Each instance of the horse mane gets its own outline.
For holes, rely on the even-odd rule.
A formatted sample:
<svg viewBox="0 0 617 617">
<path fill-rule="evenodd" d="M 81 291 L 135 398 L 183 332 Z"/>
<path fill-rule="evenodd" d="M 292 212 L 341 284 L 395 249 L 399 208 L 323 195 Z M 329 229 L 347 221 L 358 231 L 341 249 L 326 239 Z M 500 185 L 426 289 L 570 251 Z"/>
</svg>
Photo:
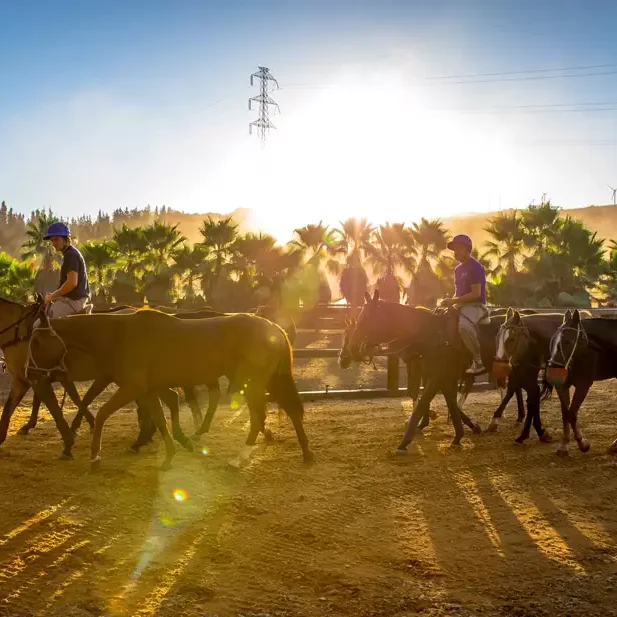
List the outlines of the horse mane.
<svg viewBox="0 0 617 617">
<path fill-rule="evenodd" d="M 20 308 L 24 308 L 25 304 L 12 300 L 11 300 L 3 296 L 0 296 L 0 301 L 1 301 L 7 304 L 20 307 Z"/>
</svg>

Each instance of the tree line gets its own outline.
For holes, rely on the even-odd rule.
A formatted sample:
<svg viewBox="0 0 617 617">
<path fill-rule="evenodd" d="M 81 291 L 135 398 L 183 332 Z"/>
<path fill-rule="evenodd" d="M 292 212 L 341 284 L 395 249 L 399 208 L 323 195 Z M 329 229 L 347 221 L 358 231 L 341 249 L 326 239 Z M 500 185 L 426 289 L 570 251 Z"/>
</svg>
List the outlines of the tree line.
<svg viewBox="0 0 617 617">
<path fill-rule="evenodd" d="M 362 303 L 365 290 L 376 288 L 385 299 L 432 307 L 439 298 L 452 293 L 455 262 L 446 247 L 450 232 L 440 219 L 422 219 L 415 224 L 391 223 L 375 226 L 365 219 L 348 219 L 333 227 L 319 222 L 295 230 L 293 240 L 283 247 L 273 237 L 264 233 L 241 233 L 233 217 L 208 217 L 201 222 L 198 241 L 190 243 L 176 224 L 166 222 L 166 208 L 151 210 L 122 210 L 68 221 L 87 264 L 94 300 L 96 304 L 171 305 L 186 307 L 212 306 L 224 311 L 245 311 L 272 301 L 290 308 L 326 303 L 343 297 L 351 304 Z M 617 242 L 604 240 L 543 197 L 540 204 L 512 212 L 503 212 L 487 219 L 488 241 L 474 249 L 474 256 L 482 262 L 488 273 L 488 302 L 498 306 L 588 307 L 594 304 L 612 306 L 617 299 Z M 24 302 L 36 291 L 43 294 L 58 287 L 59 258 L 43 238 L 48 225 L 58 219 L 51 211 L 37 210 L 27 220 L 2 204 L 0 212 L 0 294 Z"/>
</svg>

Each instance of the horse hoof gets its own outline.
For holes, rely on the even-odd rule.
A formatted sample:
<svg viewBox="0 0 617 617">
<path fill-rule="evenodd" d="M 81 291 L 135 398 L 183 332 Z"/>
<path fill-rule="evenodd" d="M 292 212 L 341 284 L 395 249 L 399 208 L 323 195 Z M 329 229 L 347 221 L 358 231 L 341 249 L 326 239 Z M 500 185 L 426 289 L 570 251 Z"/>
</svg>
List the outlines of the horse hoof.
<svg viewBox="0 0 617 617">
<path fill-rule="evenodd" d="M 72 453 L 64 451 L 61 455 L 60 454 L 59 460 L 74 460 Z"/>
<path fill-rule="evenodd" d="M 524 418 L 517 418 L 515 422 L 515 424 L 522 424 L 524 420 Z"/>
<path fill-rule="evenodd" d="M 312 451 L 308 451 L 304 453 L 303 458 L 303 462 L 309 464 L 307 463 L 311 463 L 315 461 L 315 459 L 314 455 Z"/>
<path fill-rule="evenodd" d="M 136 442 L 130 445 L 130 450 L 137 454 L 139 454 L 141 446 L 141 445 Z"/>
<path fill-rule="evenodd" d="M 541 443 L 552 443 L 553 439 L 549 432 L 545 429 L 542 435 L 539 439 Z"/>
<path fill-rule="evenodd" d="M 487 428 L 485 432 L 490 433 L 496 433 L 498 429 L 498 425 L 495 423 L 490 423 Z"/>
<path fill-rule="evenodd" d="M 525 438 L 519 437 L 515 439 L 514 442 L 517 445 L 523 445 L 525 441 Z"/>
<path fill-rule="evenodd" d="M 190 438 L 191 440 L 197 443 L 199 443 L 203 434 L 201 433 L 196 433 L 198 432 L 194 433 L 190 436 Z"/>
<path fill-rule="evenodd" d="M 266 444 L 271 444 L 275 442 L 274 436 L 273 436 L 272 432 L 268 429 L 267 428 L 264 432 L 264 440 Z"/>
<path fill-rule="evenodd" d="M 583 439 L 579 442 L 578 443 L 579 449 L 582 453 L 586 453 L 590 451 L 591 445 L 587 440 Z"/>
<path fill-rule="evenodd" d="M 230 470 L 239 470 L 241 466 L 241 461 L 239 457 L 237 457 L 237 458 L 230 460 L 227 465 L 227 469 Z"/>
<path fill-rule="evenodd" d="M 569 451 L 566 449 L 558 449 L 556 452 L 557 456 L 562 457 L 568 457 L 569 455 Z"/>
<path fill-rule="evenodd" d="M 92 473 L 96 473 L 100 471 L 101 464 L 101 460 L 99 457 L 98 459 L 92 460 L 90 463 L 90 472 Z"/>
<path fill-rule="evenodd" d="M 617 454 L 617 445 L 612 445 L 608 448 L 607 453 L 613 455 Z"/>
<path fill-rule="evenodd" d="M 172 469 L 172 465 L 171 461 L 166 460 L 161 464 L 160 469 L 162 471 L 168 471 Z"/>
<path fill-rule="evenodd" d="M 28 435 L 30 428 L 27 426 L 22 426 L 17 432 L 18 435 Z"/>
<path fill-rule="evenodd" d="M 398 457 L 406 456 L 408 453 L 406 447 L 402 448 L 398 447 L 394 454 Z"/>
<path fill-rule="evenodd" d="M 454 439 L 450 444 L 450 446 L 449 447 L 453 449 L 458 449 L 462 448 L 462 446 L 459 439 Z"/>
<path fill-rule="evenodd" d="M 180 442 L 183 447 L 189 452 L 194 452 L 194 448 L 193 444 L 190 440 L 185 438 L 184 440 Z"/>
<path fill-rule="evenodd" d="M 480 426 L 478 424 L 474 424 L 473 428 L 472 430 L 473 434 L 482 434 L 482 430 Z"/>
</svg>

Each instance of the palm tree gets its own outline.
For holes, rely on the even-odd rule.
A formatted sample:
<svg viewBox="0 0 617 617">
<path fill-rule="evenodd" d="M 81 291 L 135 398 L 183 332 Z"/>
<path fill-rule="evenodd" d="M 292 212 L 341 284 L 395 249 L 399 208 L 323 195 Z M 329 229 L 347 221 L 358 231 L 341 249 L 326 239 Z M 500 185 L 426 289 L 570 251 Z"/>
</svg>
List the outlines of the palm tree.
<svg viewBox="0 0 617 617">
<path fill-rule="evenodd" d="M 211 265 L 206 261 L 207 251 L 203 246 L 196 245 L 192 247 L 185 245 L 174 251 L 172 256 L 173 266 L 178 275 L 182 294 L 189 305 L 196 304 L 203 304 L 203 302 L 197 302 L 197 297 L 195 293 L 195 283 L 205 275 L 207 269 L 204 269 L 204 264 Z"/>
<path fill-rule="evenodd" d="M 35 269 L 31 260 L 21 261 L 13 258 L 3 251 L 0 255 L 0 294 L 5 297 L 20 302 L 26 302 L 31 300 L 34 285 L 35 273 Z"/>
<path fill-rule="evenodd" d="M 155 272 L 162 267 L 167 265 L 173 254 L 186 240 L 178 229 L 178 224 L 172 226 L 166 223 L 158 221 L 154 221 L 151 225 L 146 226 L 142 228 L 142 233 L 148 247 L 150 265 Z"/>
<path fill-rule="evenodd" d="M 441 219 L 428 220 L 422 216 L 420 223 L 414 223 L 412 227 L 412 235 L 420 252 L 420 263 L 426 262 L 430 260 L 436 261 L 447 247 L 447 243 L 448 233 Z"/>
<path fill-rule="evenodd" d="M 562 219 L 560 219 L 560 208 L 552 205 L 550 201 L 545 199 L 543 194 L 540 206 L 530 205 L 522 213 L 520 221 L 522 225 L 524 237 L 523 239 L 525 246 L 531 250 L 533 254 L 538 254 L 546 250 L 552 245 L 559 236 Z"/>
<path fill-rule="evenodd" d="M 493 259 L 498 263 L 492 271 L 494 275 L 504 271 L 507 276 L 514 276 L 518 270 L 518 266 L 524 246 L 525 235 L 520 219 L 516 211 L 512 214 L 502 213 L 489 220 L 489 225 L 483 229 L 492 237 L 485 244 L 486 249 L 482 255 L 483 259 Z"/>
<path fill-rule="evenodd" d="M 327 272 L 337 274 L 340 269 L 340 264 L 334 257 L 341 251 L 337 232 L 331 229 L 321 221 L 317 224 L 309 224 L 294 231 L 295 238 L 289 244 L 290 249 L 299 251 L 304 261 L 304 268 L 296 276 L 292 283 L 298 289 L 295 293 L 305 306 L 312 306 L 317 303 L 325 304 L 331 301 L 331 290 L 325 275 L 322 269 L 324 264 Z"/>
<path fill-rule="evenodd" d="M 94 296 L 102 302 L 108 302 L 110 299 L 106 291 L 109 281 L 108 279 L 111 266 L 116 263 L 118 252 L 118 246 L 114 241 L 108 240 L 100 241 L 88 241 L 81 245 L 80 248 L 90 275 L 95 282 L 96 292 Z"/>
<path fill-rule="evenodd" d="M 47 229 L 51 223 L 60 221 L 51 211 L 47 212 L 43 210 L 35 212 L 26 226 L 26 238 L 22 246 L 22 259 L 28 260 L 32 259 L 38 261 L 39 267 L 33 281 L 34 291 L 44 296 L 58 288 L 59 280 L 59 269 L 60 259 L 49 242 L 44 239 Z"/>
<path fill-rule="evenodd" d="M 142 287 L 142 283 L 137 274 L 144 266 L 143 262 L 148 250 L 148 244 L 145 238 L 141 227 L 129 228 L 124 222 L 121 228 L 115 230 L 112 239 L 118 248 L 118 253 L 121 257 L 110 290 L 112 295 L 118 303 L 137 305 L 141 304 L 144 298 Z"/>
<path fill-rule="evenodd" d="M 224 301 L 222 274 L 224 270 L 228 268 L 235 254 L 235 243 L 238 237 L 238 226 L 231 216 L 217 221 L 209 217 L 202 222 L 199 230 L 204 240 L 199 244 L 207 250 L 213 261 L 212 274 L 207 278 L 202 279 L 202 286 L 209 302 L 212 298 L 215 305 Z"/>
</svg>

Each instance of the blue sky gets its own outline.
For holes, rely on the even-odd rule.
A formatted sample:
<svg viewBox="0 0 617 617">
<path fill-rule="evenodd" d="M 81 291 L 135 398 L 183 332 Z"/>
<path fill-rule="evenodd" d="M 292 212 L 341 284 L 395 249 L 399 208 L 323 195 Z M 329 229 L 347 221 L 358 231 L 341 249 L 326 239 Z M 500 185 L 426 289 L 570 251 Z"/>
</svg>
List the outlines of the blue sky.
<svg viewBox="0 0 617 617">
<path fill-rule="evenodd" d="M 254 207 L 265 227 L 275 220 L 278 232 L 304 222 L 308 214 L 335 220 L 355 214 L 399 220 L 508 206 L 522 206 L 545 191 L 564 208 L 610 201 L 607 183 L 617 184 L 617 3 L 607 1 L 467 2 L 463 0 L 312 2 L 64 1 L 0 0 L 3 31 L 0 44 L 0 197 L 22 212 L 48 205 L 67 217 L 125 206 L 163 205 L 191 212 L 229 211 L 236 207 Z M 249 87 L 249 75 L 261 64 L 269 67 L 282 88 L 274 94 L 283 114 L 273 119 L 277 128 L 263 150 L 248 134 L 248 124 L 257 114 L 247 110 L 247 98 L 258 93 Z M 591 66 L 595 69 L 503 75 L 509 72 Z M 464 76 L 499 72 L 486 78 Z M 268 185 L 267 196 L 258 184 Z"/>
</svg>

